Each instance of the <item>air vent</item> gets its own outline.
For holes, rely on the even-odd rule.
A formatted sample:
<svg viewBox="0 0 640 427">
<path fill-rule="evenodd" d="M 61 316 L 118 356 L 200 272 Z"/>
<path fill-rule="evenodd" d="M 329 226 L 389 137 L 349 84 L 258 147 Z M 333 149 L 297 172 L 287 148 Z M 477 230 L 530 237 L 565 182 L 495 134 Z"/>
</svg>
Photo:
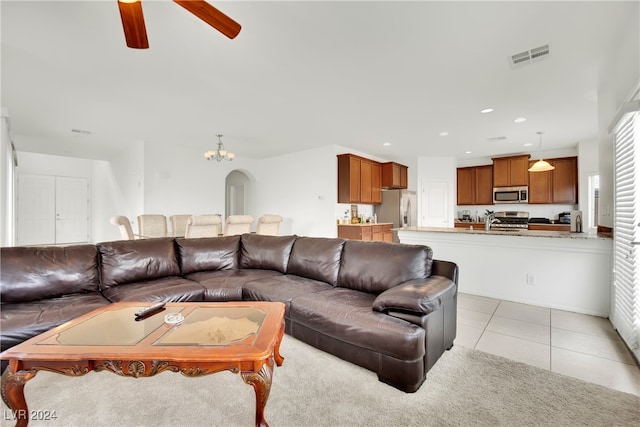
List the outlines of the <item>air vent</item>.
<svg viewBox="0 0 640 427">
<path fill-rule="evenodd" d="M 497 137 L 492 137 L 487 139 L 488 142 L 495 142 L 505 140 L 508 138 L 505 136 L 499 136 Z"/>
<path fill-rule="evenodd" d="M 548 44 L 538 47 L 522 52 L 514 54 L 509 57 L 509 62 L 511 67 L 514 68 L 529 64 L 535 61 L 540 60 L 547 57 L 550 53 L 550 46 L 551 45 Z"/>
</svg>

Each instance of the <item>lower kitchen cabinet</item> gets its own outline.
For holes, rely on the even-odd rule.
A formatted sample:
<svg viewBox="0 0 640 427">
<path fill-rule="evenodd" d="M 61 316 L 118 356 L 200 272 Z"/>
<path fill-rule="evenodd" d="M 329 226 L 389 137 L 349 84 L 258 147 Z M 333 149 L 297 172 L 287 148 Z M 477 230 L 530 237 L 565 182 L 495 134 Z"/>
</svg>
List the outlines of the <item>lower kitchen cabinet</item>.
<svg viewBox="0 0 640 427">
<path fill-rule="evenodd" d="M 393 238 L 392 231 L 391 232 L 392 224 L 390 223 L 380 223 L 376 224 L 352 224 L 338 225 L 338 238 L 367 241 L 381 241 L 392 242 Z"/>
</svg>

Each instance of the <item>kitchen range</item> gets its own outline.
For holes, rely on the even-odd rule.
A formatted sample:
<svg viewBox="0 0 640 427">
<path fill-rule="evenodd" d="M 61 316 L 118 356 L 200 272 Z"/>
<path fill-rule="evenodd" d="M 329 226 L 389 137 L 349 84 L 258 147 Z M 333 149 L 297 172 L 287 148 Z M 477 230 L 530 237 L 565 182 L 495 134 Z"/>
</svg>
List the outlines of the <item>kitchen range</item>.
<svg viewBox="0 0 640 427">
<path fill-rule="evenodd" d="M 490 226 L 491 230 L 507 231 L 528 230 L 529 213 L 520 211 L 500 211 L 494 213 L 494 218 Z"/>
</svg>

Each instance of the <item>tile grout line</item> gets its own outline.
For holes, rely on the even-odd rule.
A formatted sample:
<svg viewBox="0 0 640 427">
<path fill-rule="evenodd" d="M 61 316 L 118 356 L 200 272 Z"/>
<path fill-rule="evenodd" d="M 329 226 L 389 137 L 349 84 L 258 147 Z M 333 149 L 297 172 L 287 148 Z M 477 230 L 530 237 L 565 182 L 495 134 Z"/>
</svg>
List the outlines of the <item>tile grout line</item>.
<svg viewBox="0 0 640 427">
<path fill-rule="evenodd" d="M 553 330 L 552 321 L 552 309 L 550 309 L 549 312 L 549 371 L 553 373 L 553 360 L 552 353 L 553 355 L 552 335 L 552 328 Z"/>
</svg>

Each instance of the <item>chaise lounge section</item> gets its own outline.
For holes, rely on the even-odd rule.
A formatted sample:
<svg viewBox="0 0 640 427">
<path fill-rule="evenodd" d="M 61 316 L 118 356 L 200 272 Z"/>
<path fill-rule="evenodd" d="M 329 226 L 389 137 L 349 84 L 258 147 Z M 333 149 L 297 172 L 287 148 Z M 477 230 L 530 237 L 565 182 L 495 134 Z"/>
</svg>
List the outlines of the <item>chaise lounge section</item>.
<svg viewBox="0 0 640 427">
<path fill-rule="evenodd" d="M 62 247 L 0 247 L 1 346 L 3 351 L 29 338 L 103 305 L 118 301 L 279 301 L 285 304 L 285 330 L 287 334 L 327 352 L 377 373 L 379 380 L 406 392 L 415 392 L 426 378 L 426 373 L 455 339 L 458 271 L 454 263 L 433 259 L 431 249 L 425 246 L 298 236 L 245 235 L 194 239 L 166 238 L 110 242 Z"/>
</svg>

